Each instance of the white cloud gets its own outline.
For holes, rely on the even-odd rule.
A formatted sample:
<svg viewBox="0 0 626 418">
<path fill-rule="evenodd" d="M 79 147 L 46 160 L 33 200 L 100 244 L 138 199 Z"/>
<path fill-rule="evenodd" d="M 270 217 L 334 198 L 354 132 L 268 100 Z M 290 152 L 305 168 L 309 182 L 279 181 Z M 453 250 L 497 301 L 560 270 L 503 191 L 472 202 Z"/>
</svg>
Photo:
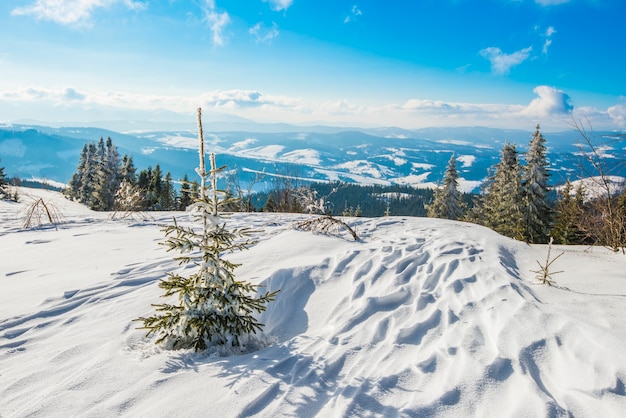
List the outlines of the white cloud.
<svg viewBox="0 0 626 418">
<path fill-rule="evenodd" d="M 344 22 L 346 24 L 354 21 L 360 16 L 362 16 L 362 11 L 359 9 L 357 5 L 353 5 L 348 15 L 345 17 Z"/>
<path fill-rule="evenodd" d="M 617 104 L 619 105 L 612 106 L 608 108 L 607 112 L 613 122 L 617 124 L 623 128 L 626 124 L 626 105 L 622 104 Z"/>
<path fill-rule="evenodd" d="M 493 116 L 515 112 L 519 112 L 523 107 L 518 105 L 485 104 L 454 102 L 449 102 L 433 100 L 417 99 L 410 99 L 403 105 L 398 108 L 407 111 L 416 111 L 427 114 L 435 115 L 442 115 L 446 117 L 453 117 L 456 115 L 471 115 L 484 117 L 488 115 L 493 115 Z"/>
<path fill-rule="evenodd" d="M 536 117 L 546 117 L 551 115 L 568 114 L 574 110 L 574 107 L 571 102 L 571 98 L 565 92 L 549 86 L 538 86 L 533 91 L 538 97 L 532 100 L 530 104 L 521 112 L 524 115 Z"/>
<path fill-rule="evenodd" d="M 205 93 L 198 96 L 177 96 L 149 95 L 107 91 L 83 92 L 71 87 L 59 89 L 49 89 L 38 87 L 27 87 L 19 89 L 0 91 L 0 101 L 18 103 L 29 103 L 44 102 L 56 106 L 79 104 L 86 106 L 101 106 L 131 109 L 166 109 L 174 111 L 192 111 L 200 105 L 217 109 L 243 109 L 264 107 L 268 108 L 301 109 L 302 105 L 301 100 L 283 96 L 266 95 L 256 90 L 245 90 L 241 89 L 229 90 L 219 90 Z"/>
<path fill-rule="evenodd" d="M 36 101 L 40 100 L 51 101 L 57 103 L 62 103 L 68 101 L 79 101 L 83 100 L 87 97 L 73 88 L 69 87 L 62 89 L 47 89 L 39 87 L 28 87 L 14 90 L 0 91 L 0 100 L 21 101 Z"/>
<path fill-rule="evenodd" d="M 331 101 L 326 101 L 321 104 L 318 109 L 323 112 L 326 112 L 332 114 L 341 114 L 345 115 L 350 114 L 357 114 L 362 112 L 367 109 L 363 106 L 351 104 L 346 100 L 344 98 L 343 100 Z"/>
<path fill-rule="evenodd" d="M 536 3 L 543 6 L 548 6 L 557 5 L 567 3 L 571 0 L 535 0 Z"/>
<path fill-rule="evenodd" d="M 547 55 L 549 46 L 552 44 L 552 40 L 550 39 L 546 39 L 543 45 L 542 49 L 542 53 L 545 55 Z"/>
<path fill-rule="evenodd" d="M 292 4 L 294 0 L 262 0 L 265 2 L 269 3 L 272 10 L 277 11 L 287 10 Z"/>
<path fill-rule="evenodd" d="M 82 101 L 86 99 L 86 96 L 82 93 L 81 93 L 74 89 L 74 88 L 69 87 L 64 89 L 62 97 L 67 100 L 72 101 Z"/>
<path fill-rule="evenodd" d="M 206 93 L 199 97 L 199 101 L 204 104 L 213 108 L 242 109 L 260 107 L 283 108 L 296 108 L 301 105 L 300 100 L 282 96 L 276 96 L 266 95 L 256 90 L 228 90 L 224 91 L 223 90 Z"/>
<path fill-rule="evenodd" d="M 410 99 L 403 103 L 377 104 L 354 102 L 345 99 L 318 103 L 294 97 L 266 94 L 258 90 L 250 89 L 215 90 L 192 96 L 143 94 L 117 91 L 86 90 L 74 87 L 50 88 L 32 86 L 18 89 L 0 90 L 0 115 L 8 120 L 28 118 L 54 122 L 65 120 L 79 121 L 116 120 L 128 117 L 130 121 L 143 111 L 169 111 L 181 114 L 193 115 L 199 106 L 207 110 L 264 122 L 307 123 L 335 124 L 339 126 L 395 126 L 411 129 L 419 127 L 444 126 L 482 126 L 523 129 L 531 129 L 540 120 L 543 129 L 569 129 L 570 113 L 574 110 L 569 95 L 550 86 L 538 86 L 534 90 L 537 97 L 528 104 L 474 103 L 419 99 Z M 589 107 L 577 106 L 576 111 L 585 115 L 596 129 L 615 129 L 626 124 L 626 105 L 621 103 L 604 110 Z"/>
<path fill-rule="evenodd" d="M 230 22 L 230 15 L 226 12 L 218 12 L 214 0 L 204 0 L 204 6 L 201 8 L 204 14 L 204 18 L 208 24 L 212 34 L 212 38 L 214 45 L 220 46 L 224 45 L 223 30 Z"/>
<path fill-rule="evenodd" d="M 69 25 L 88 25 L 92 15 L 97 8 L 107 8 L 117 4 L 121 4 L 131 10 L 142 10 L 146 7 L 146 3 L 132 0 L 37 0 L 30 5 L 13 9 L 11 15 L 31 15 L 39 20 L 49 20 L 60 24 Z"/>
<path fill-rule="evenodd" d="M 270 43 L 279 36 L 279 33 L 277 24 L 273 22 L 272 27 L 270 28 L 265 28 L 263 24 L 259 22 L 249 29 L 250 34 L 255 37 L 257 43 Z"/>
<path fill-rule="evenodd" d="M 520 64 L 529 58 L 532 47 L 525 48 L 510 54 L 506 54 L 500 49 L 496 47 L 489 47 L 479 51 L 480 55 L 489 60 L 491 64 L 492 72 L 496 74 L 508 74 L 511 68 Z"/>
<path fill-rule="evenodd" d="M 557 32 L 555 28 L 551 26 L 546 29 L 546 30 L 544 34 L 545 39 L 544 43 L 542 47 L 542 54 L 547 55 L 548 51 L 548 48 L 551 46 L 552 42 L 552 36 Z"/>
</svg>

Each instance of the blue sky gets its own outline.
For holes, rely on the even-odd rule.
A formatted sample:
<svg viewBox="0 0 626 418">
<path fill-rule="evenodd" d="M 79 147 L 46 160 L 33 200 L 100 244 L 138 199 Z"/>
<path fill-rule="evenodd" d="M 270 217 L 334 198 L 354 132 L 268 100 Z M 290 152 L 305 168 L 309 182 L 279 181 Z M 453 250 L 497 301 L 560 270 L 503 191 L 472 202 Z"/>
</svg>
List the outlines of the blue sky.
<svg viewBox="0 0 626 418">
<path fill-rule="evenodd" d="M 248 118 L 260 122 L 318 123 L 417 128 L 432 126 L 480 126 L 532 129 L 537 122 L 547 129 L 567 128 L 572 116 L 588 118 L 596 129 L 626 129 L 626 38 L 623 31 L 626 2 L 620 0 L 394 0 L 386 1 L 290 0 L 3 0 L 0 6 L 0 123 L 29 118 L 54 123 L 143 118 L 163 110 L 193 115 L 196 108 Z"/>
</svg>

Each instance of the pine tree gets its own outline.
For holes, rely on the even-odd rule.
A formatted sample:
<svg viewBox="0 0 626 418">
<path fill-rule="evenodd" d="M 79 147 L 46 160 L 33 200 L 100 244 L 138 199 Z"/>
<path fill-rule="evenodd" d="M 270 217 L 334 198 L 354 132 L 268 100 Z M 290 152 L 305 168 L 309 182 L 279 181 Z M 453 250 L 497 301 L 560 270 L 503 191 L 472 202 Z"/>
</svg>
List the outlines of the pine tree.
<svg viewBox="0 0 626 418">
<path fill-rule="evenodd" d="M 573 187 L 572 183 L 568 180 L 559 194 L 559 197 L 556 203 L 556 218 L 551 233 L 556 243 L 566 245 L 582 244 L 586 236 L 581 229 L 581 217 L 584 216 L 584 187 L 580 182 L 573 197 L 572 195 Z"/>
<path fill-rule="evenodd" d="M 170 172 L 167 172 L 162 184 L 162 188 L 161 193 L 159 197 L 159 205 L 161 209 L 167 211 L 176 209 L 177 194 L 175 189 L 173 186 L 172 177 Z"/>
<path fill-rule="evenodd" d="M 178 210 L 186 210 L 187 207 L 190 206 L 193 200 L 191 188 L 191 184 L 187 174 L 185 174 L 181 183 L 180 194 L 180 198 L 178 204 Z"/>
<path fill-rule="evenodd" d="M 140 171 L 137 177 L 137 186 L 147 192 L 150 186 L 150 184 L 152 177 L 152 167 L 149 166 L 149 167 Z"/>
<path fill-rule="evenodd" d="M 90 208 L 94 208 L 94 198 L 93 194 L 97 179 L 97 163 L 98 153 L 96 144 L 92 142 L 88 145 L 86 158 L 80 181 L 81 186 L 78 192 L 78 201 L 84 204 Z"/>
<path fill-rule="evenodd" d="M 217 190 L 217 173 L 222 170 L 215 167 L 215 155 L 211 153 L 211 169 L 207 172 L 205 166 L 205 158 L 200 109 L 198 109 L 200 167 L 196 170 L 201 179 L 200 196 L 190 208 L 201 225 L 201 230 L 180 226 L 174 218 L 174 224 L 165 228 L 166 241 L 163 245 L 182 254 L 175 258 L 182 264 L 194 263 L 198 268 L 196 272 L 186 277 L 178 273 L 170 273 L 158 286 L 165 290 L 164 297 L 178 296 L 175 303 L 155 304 L 157 313 L 150 317 L 137 319 L 143 322 L 143 328 L 148 330 L 147 335 L 158 334 L 157 343 L 164 343 L 169 349 L 190 348 L 199 351 L 213 345 L 242 348 L 249 336 L 261 330 L 263 326 L 252 314 L 264 311 L 267 303 L 274 299 L 276 292 L 255 296 L 257 286 L 235 279 L 234 272 L 236 265 L 223 258 L 223 254 L 248 248 L 252 243 L 249 229 L 228 229 L 218 210 L 229 201 L 223 199 L 223 191 Z"/>
<path fill-rule="evenodd" d="M 121 167 L 118 152 L 110 137 L 108 137 L 105 146 L 102 137 L 98 144 L 95 179 L 93 195 L 92 209 L 102 211 L 109 211 L 114 209 L 115 197 L 120 185 L 121 179 Z"/>
<path fill-rule="evenodd" d="M 131 156 L 125 154 L 122 159 L 121 170 L 121 180 L 133 185 L 137 182 L 136 174 L 136 168 L 133 161 Z"/>
<path fill-rule="evenodd" d="M 152 175 L 148 189 L 149 209 L 154 210 L 161 210 L 160 199 L 162 194 L 163 186 L 163 174 L 161 170 L 160 165 L 157 163 L 152 171 Z"/>
<path fill-rule="evenodd" d="M 518 161 L 518 153 L 514 144 L 506 143 L 501 152 L 501 160 L 495 167 L 494 174 L 489 177 L 484 187 L 485 191 L 477 203 L 474 213 L 474 218 L 477 222 L 490 228 L 501 234 L 512 238 L 523 239 L 524 235 L 522 206 L 523 206 L 521 179 L 521 171 Z"/>
<path fill-rule="evenodd" d="M 449 161 L 443 180 L 443 185 L 439 188 L 435 190 L 434 195 L 433 203 L 428 206 L 428 216 L 431 217 L 455 220 L 459 219 L 464 215 L 465 209 L 465 205 L 462 199 L 461 194 L 458 189 L 458 180 L 459 176 L 456 167 L 456 161 L 453 154 Z"/>
<path fill-rule="evenodd" d="M 547 243 L 549 239 L 550 230 L 552 222 L 552 211 L 548 198 L 548 179 L 549 175 L 547 170 L 548 164 L 546 153 L 545 140 L 538 124 L 532 136 L 526 158 L 527 163 L 523 171 L 522 185 L 524 197 L 524 208 L 523 219 L 526 239 L 530 243 Z"/>
<path fill-rule="evenodd" d="M 8 195 L 8 191 L 7 187 L 8 185 L 8 181 L 6 180 L 6 176 L 4 171 L 4 167 L 0 167 L 0 198 L 3 198 Z"/>
<path fill-rule="evenodd" d="M 118 151 L 110 137 L 106 141 L 101 137 L 97 144 L 93 142 L 84 145 L 80 155 L 77 171 L 72 175 L 66 192 L 67 196 L 95 210 L 113 210 L 115 205 L 115 197 L 122 181 L 121 164 Z"/>
</svg>

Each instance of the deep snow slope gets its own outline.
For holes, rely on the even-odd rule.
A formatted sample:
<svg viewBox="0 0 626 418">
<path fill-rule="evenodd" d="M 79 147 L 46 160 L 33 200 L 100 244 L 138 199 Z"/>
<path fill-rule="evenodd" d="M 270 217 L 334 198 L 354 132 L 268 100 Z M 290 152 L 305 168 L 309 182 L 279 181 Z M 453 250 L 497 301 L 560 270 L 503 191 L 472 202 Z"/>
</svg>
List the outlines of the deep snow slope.
<svg viewBox="0 0 626 418">
<path fill-rule="evenodd" d="M 626 257 L 599 249 L 567 248 L 554 267 L 565 272 L 554 277 L 560 288 L 539 286 L 530 271 L 546 256 L 546 246 L 527 246 L 471 224 L 423 218 L 346 218 L 362 237 L 359 241 L 292 230 L 293 222 L 304 215 L 264 214 L 236 214 L 227 222 L 262 229 L 258 244 L 249 250 L 228 256 L 243 265 L 236 271 L 238 277 L 282 291 L 261 318 L 275 343 L 252 353 L 227 357 L 186 351 L 168 352 L 154 346 L 132 320 L 153 311 L 149 304 L 159 302 L 158 280 L 179 266 L 158 242 L 164 239 L 158 224 L 170 222 L 173 215 L 187 223 L 186 213 L 157 214 L 157 219 L 112 220 L 105 214 L 86 211 L 81 207 L 58 200 L 65 211 L 65 223 L 56 228 L 21 229 L 15 215 L 21 206 L 0 201 L 0 245 L 3 253 L 0 265 L 0 417 L 49 416 L 321 416 L 545 416 L 620 417 L 626 409 L 626 325 L 622 322 L 626 307 Z M 63 199 L 52 193 L 45 199 Z"/>
</svg>

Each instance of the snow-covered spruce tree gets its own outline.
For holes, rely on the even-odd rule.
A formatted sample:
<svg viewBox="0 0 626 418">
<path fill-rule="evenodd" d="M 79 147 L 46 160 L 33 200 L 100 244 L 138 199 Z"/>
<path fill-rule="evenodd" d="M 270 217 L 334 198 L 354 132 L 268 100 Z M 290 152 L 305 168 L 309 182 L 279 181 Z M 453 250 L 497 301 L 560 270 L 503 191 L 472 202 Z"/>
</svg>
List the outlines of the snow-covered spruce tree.
<svg viewBox="0 0 626 418">
<path fill-rule="evenodd" d="M 117 148 L 109 137 L 106 142 L 101 137 L 97 144 L 93 142 L 84 146 L 81 153 L 77 170 L 72 176 L 65 192 L 66 196 L 96 210 L 113 210 L 115 197 L 123 176 L 122 166 Z M 134 169 L 131 158 L 125 155 L 123 161 L 130 164 L 129 170 L 133 170 L 129 177 L 134 176 Z"/>
<path fill-rule="evenodd" d="M 456 166 L 456 161 L 453 154 L 450 159 L 445 173 L 443 179 L 443 185 L 435 190 L 433 202 L 428 207 L 428 216 L 438 218 L 457 220 L 463 217 L 466 208 L 459 190 L 458 189 L 458 180 L 459 176 Z"/>
<path fill-rule="evenodd" d="M 488 178 L 483 194 L 476 204 L 473 219 L 479 223 L 490 228 L 503 235 L 517 239 L 524 239 L 523 216 L 523 203 L 521 181 L 521 171 L 518 160 L 518 153 L 514 144 L 506 143 L 501 152 L 501 160 L 495 167 L 493 175 Z"/>
<path fill-rule="evenodd" d="M 8 195 L 8 191 L 7 189 L 8 183 L 6 179 L 6 176 L 4 172 L 4 167 L 0 167 L 0 198 L 3 198 Z"/>
<path fill-rule="evenodd" d="M 257 295 L 257 286 L 235 279 L 234 272 L 236 265 L 223 258 L 224 253 L 247 249 L 253 242 L 250 237 L 251 232 L 248 228 L 228 229 L 219 211 L 226 202 L 222 191 L 217 189 L 217 173 L 223 169 L 216 169 L 214 154 L 211 154 L 211 169 L 207 172 L 205 168 L 205 157 L 200 108 L 198 110 L 200 168 L 196 170 L 201 179 L 200 195 L 189 209 L 201 225 L 201 230 L 180 226 L 174 218 L 174 224 L 164 229 L 167 239 L 164 244 L 171 250 L 178 252 L 182 255 L 174 258 L 182 264 L 194 263 L 198 270 L 186 277 L 178 273 L 171 273 L 158 284 L 165 292 L 164 297 L 177 297 L 173 303 L 155 304 L 157 312 L 153 316 L 139 318 L 148 336 L 154 334 L 158 335 L 156 342 L 172 349 L 192 348 L 196 351 L 203 350 L 211 346 L 243 347 L 250 336 L 264 327 L 253 315 L 265 310 L 265 305 L 275 298 L 276 292 Z"/>
<path fill-rule="evenodd" d="M 98 144 L 98 148 L 94 183 L 92 210 L 109 211 L 114 209 L 115 197 L 121 182 L 122 176 L 121 171 L 122 167 L 117 149 L 114 145 L 110 137 L 108 137 L 105 145 L 101 137 Z"/>
<path fill-rule="evenodd" d="M 125 154 L 122 159 L 121 168 L 121 182 L 125 182 L 134 185 L 136 182 L 136 168 L 133 161 L 131 156 Z"/>
<path fill-rule="evenodd" d="M 546 153 L 545 140 L 540 131 L 540 126 L 536 125 L 535 131 L 532 135 L 528 150 L 526 154 L 526 165 L 523 171 L 522 185 L 524 198 L 523 220 L 526 240 L 530 243 L 548 243 L 550 231 L 553 219 L 553 212 L 548 199 L 548 179 L 549 175 L 547 170 L 548 164 Z"/>
</svg>

